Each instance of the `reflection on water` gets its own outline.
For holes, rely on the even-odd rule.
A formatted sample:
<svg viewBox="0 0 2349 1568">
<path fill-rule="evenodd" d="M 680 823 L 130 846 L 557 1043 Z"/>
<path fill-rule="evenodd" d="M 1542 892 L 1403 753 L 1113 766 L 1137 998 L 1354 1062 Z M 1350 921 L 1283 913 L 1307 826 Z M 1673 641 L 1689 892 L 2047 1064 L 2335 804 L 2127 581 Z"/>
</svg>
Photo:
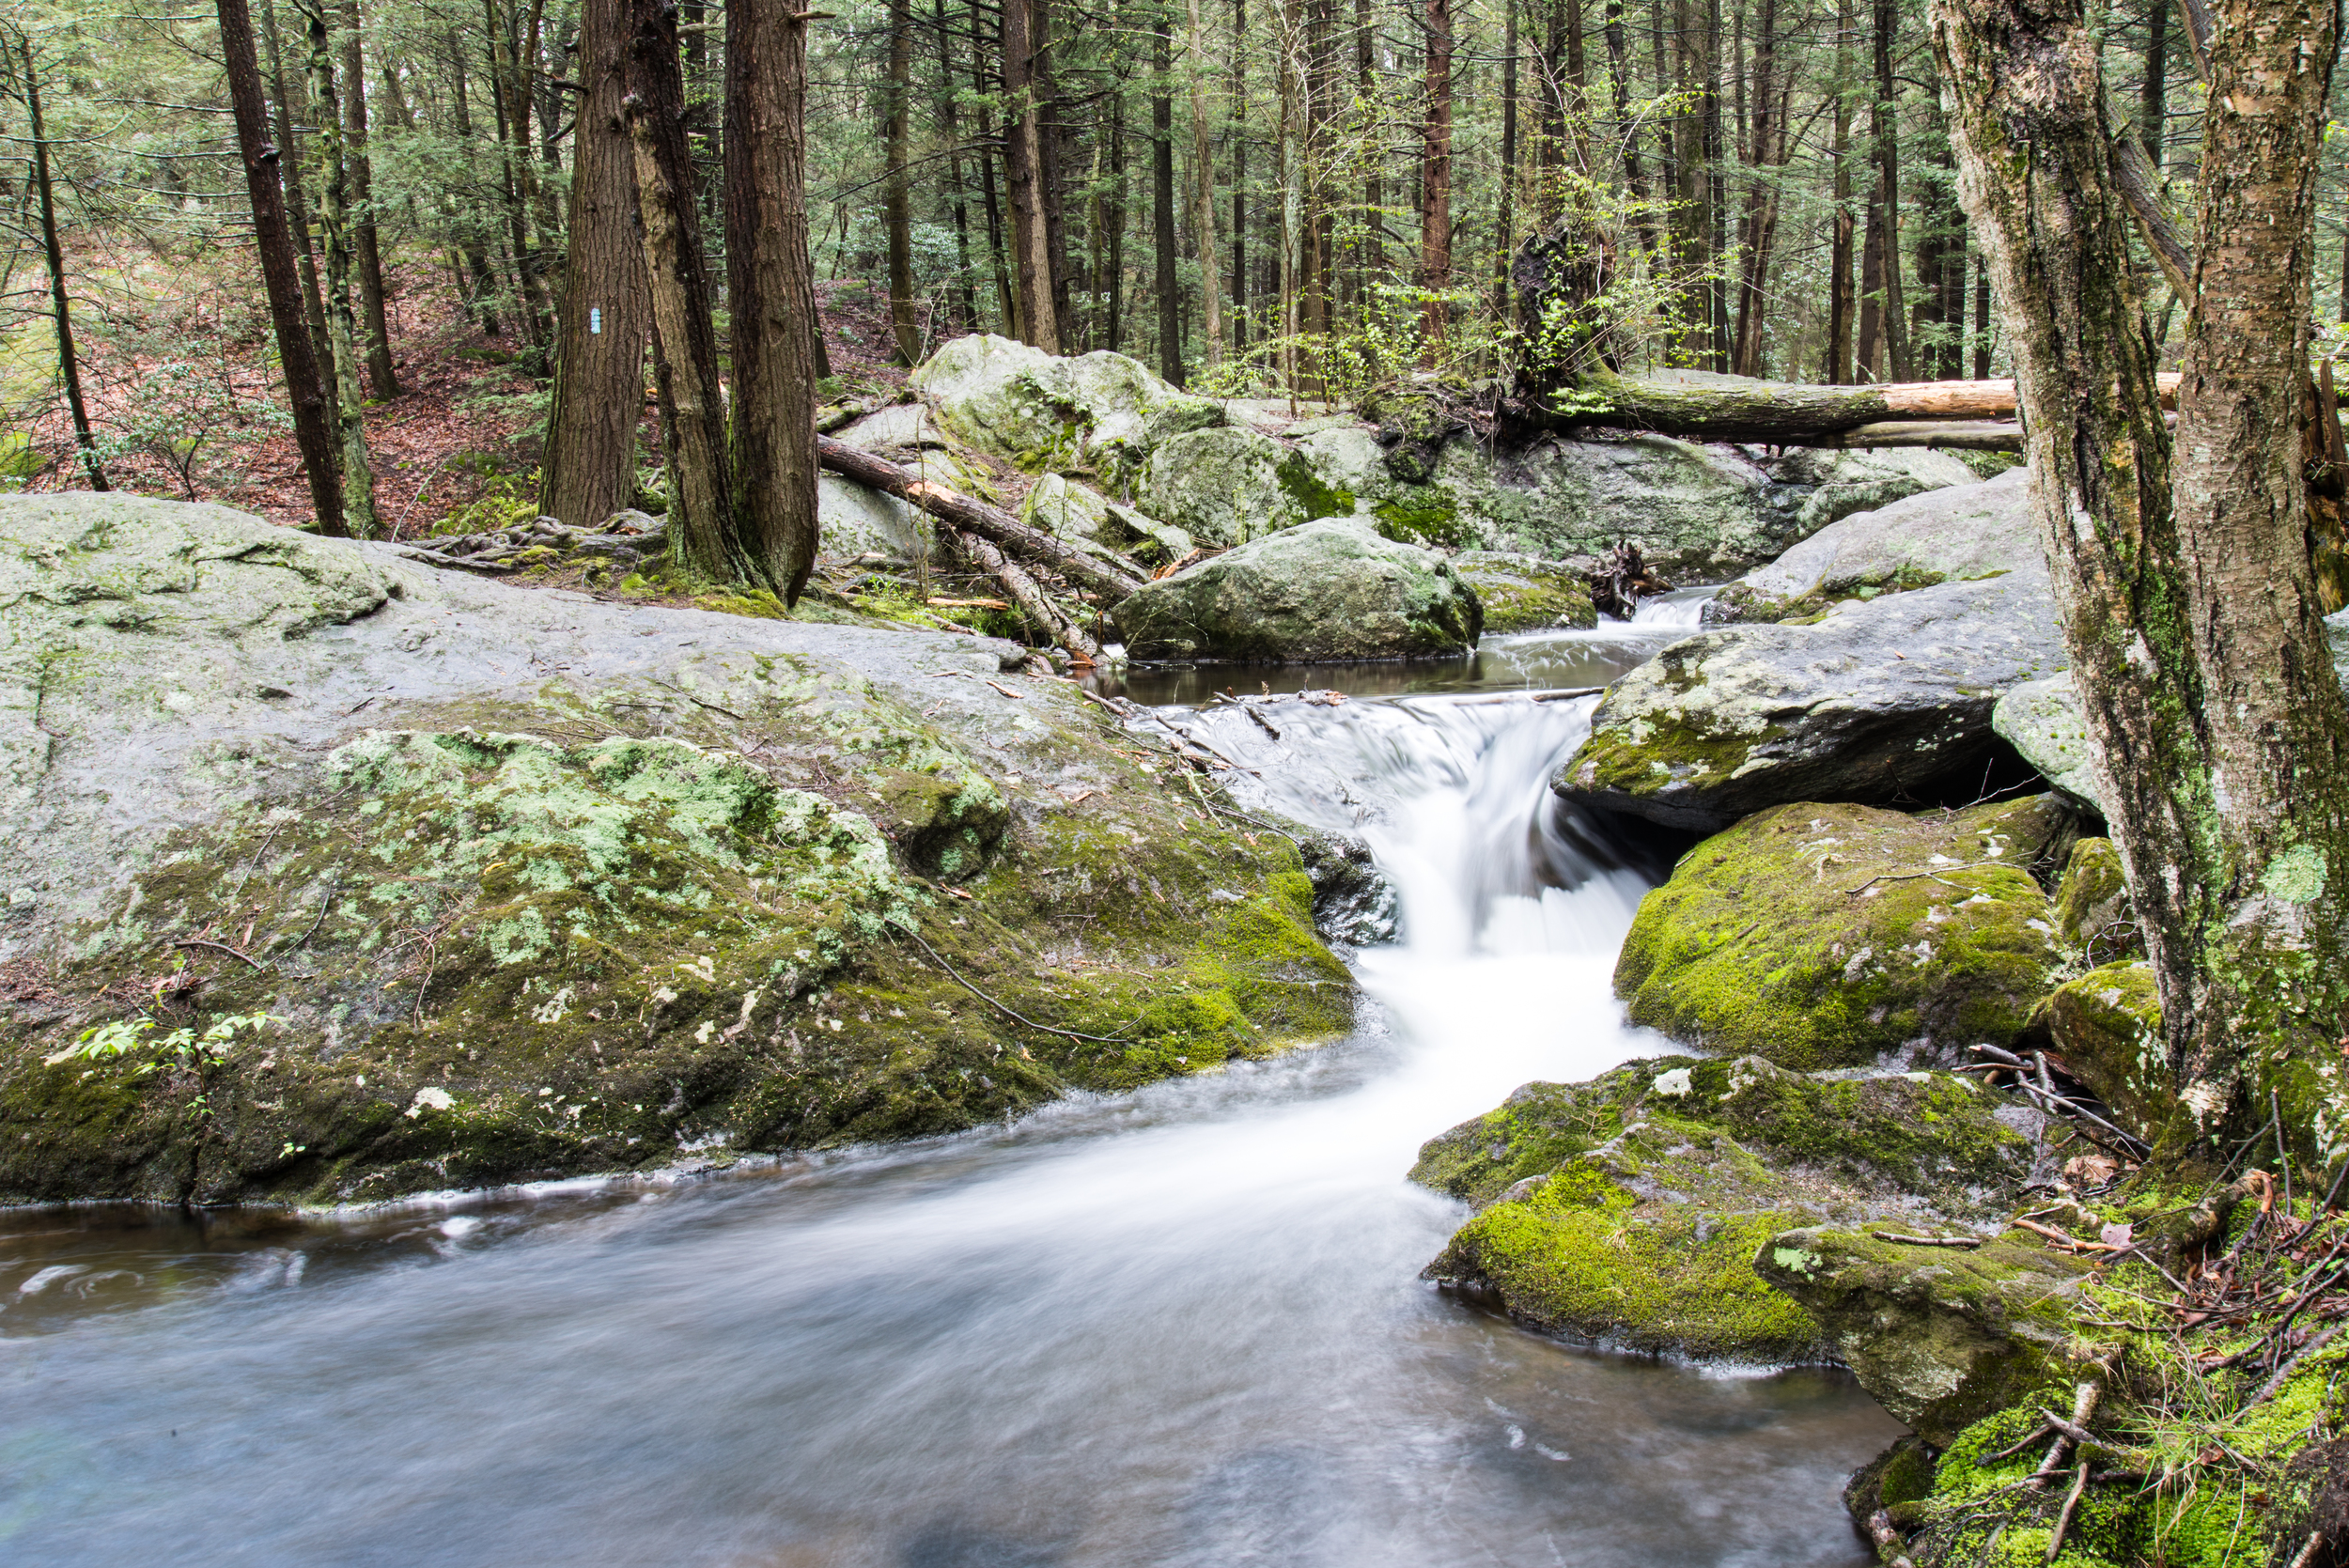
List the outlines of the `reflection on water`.
<svg viewBox="0 0 2349 1568">
<path fill-rule="evenodd" d="M 1608 987 L 1613 952 L 1646 877 L 1554 817 L 1541 779 L 1585 726 L 1590 702 L 1498 705 L 1426 696 L 1317 708 L 1267 749 L 1315 753 L 1315 767 L 1267 769 L 1268 804 L 1364 831 L 1402 890 L 1407 941 L 1360 955 L 1366 1019 L 1352 1041 L 1112 1099 L 1079 1099 L 968 1136 L 689 1184 L 574 1188 L 325 1223 L 266 1216 L 176 1217 L 122 1209 L 0 1213 L 0 1540 L 11 1560 L 47 1564 L 918 1565 L 928 1568 L 1574 1563 L 1578 1568 L 1866 1563 L 1836 1500 L 1841 1477 L 1898 1430 L 1840 1374 L 1727 1374 L 1609 1357 L 1529 1336 L 1417 1281 L 1460 1210 L 1401 1181 L 1419 1142 L 1533 1077 L 1579 1078 L 1661 1044 L 1623 1025 Z"/>
</svg>

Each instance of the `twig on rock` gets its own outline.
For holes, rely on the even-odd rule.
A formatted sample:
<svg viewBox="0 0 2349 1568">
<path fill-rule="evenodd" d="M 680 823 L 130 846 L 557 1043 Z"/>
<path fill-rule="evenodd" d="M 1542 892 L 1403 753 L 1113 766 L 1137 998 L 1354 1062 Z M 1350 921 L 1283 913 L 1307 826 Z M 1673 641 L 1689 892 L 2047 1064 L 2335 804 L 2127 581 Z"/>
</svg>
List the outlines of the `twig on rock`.
<svg viewBox="0 0 2349 1568">
<path fill-rule="evenodd" d="M 2075 1479 L 2054 1526 L 2044 1561 L 2054 1563 L 2061 1552 L 2062 1544 L 2078 1503 L 2088 1483 L 2090 1473 L 2089 1461 L 2084 1457 L 2080 1460 Z"/>
<path fill-rule="evenodd" d="M 176 948 L 198 947 L 215 950 L 234 956 L 257 970 L 263 970 L 268 967 L 236 948 L 227 944 L 206 939 L 189 939 L 173 941 L 170 945 Z"/>
<path fill-rule="evenodd" d="M 961 975 L 917 933 L 909 932 L 908 936 L 948 976 L 1005 1016 L 1030 1029 L 1079 1040 L 1124 1045 L 1132 1043 L 1129 1039 L 1092 1034 L 1043 1024 L 1028 1019 L 990 995 Z"/>
</svg>

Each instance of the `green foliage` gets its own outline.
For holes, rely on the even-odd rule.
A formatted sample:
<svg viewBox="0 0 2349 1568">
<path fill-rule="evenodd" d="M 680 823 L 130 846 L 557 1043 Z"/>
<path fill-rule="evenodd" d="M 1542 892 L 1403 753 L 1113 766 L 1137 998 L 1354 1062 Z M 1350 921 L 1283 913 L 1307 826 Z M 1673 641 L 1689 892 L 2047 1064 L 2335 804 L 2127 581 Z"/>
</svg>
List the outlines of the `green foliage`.
<svg viewBox="0 0 2349 1568">
<path fill-rule="evenodd" d="M 133 1074 L 140 1077 L 166 1067 L 194 1068 L 225 1056 L 240 1032 L 258 1032 L 266 1024 L 285 1021 L 258 1012 L 248 1015 L 227 1015 L 219 1017 L 200 1032 L 185 1025 L 157 1038 L 148 1038 L 159 1026 L 155 1018 L 146 1016 L 109 1021 L 84 1031 L 72 1045 L 43 1057 L 43 1064 L 54 1066 L 77 1060 L 96 1063 L 134 1055 L 142 1057 Z"/>
</svg>

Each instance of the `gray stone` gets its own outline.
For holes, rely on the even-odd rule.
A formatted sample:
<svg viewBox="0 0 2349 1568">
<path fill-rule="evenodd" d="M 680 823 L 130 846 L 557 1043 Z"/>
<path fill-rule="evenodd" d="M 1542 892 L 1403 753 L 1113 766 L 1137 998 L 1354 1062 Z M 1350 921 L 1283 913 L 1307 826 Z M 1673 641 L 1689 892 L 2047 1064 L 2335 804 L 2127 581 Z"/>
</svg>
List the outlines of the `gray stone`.
<svg viewBox="0 0 2349 1568">
<path fill-rule="evenodd" d="M 1289 839 L 1191 823 L 1180 781 L 1134 765 L 1126 733 L 1068 682 L 1012 675 L 1025 650 L 990 639 L 600 601 L 412 565 L 385 546 L 317 538 L 215 506 L 81 493 L 0 500 L 0 1202 L 72 1199 L 376 1201 L 404 1192 L 677 1163 L 694 1149 L 771 1150 L 940 1132 L 1019 1111 L 1072 1087 L 1112 1089 L 1343 1032 L 1351 1008 L 1347 974 L 1314 936 L 1310 891 Z M 1152 1050 L 1133 1056 L 1002 1023 L 901 936 L 910 931 L 1021 1016 L 1093 1035 L 1146 1029 Z M 155 1056 L 180 1025 L 217 1032 L 200 1087 Z M 1070 956 L 1066 971 L 1003 962 L 999 930 L 1029 927 Z M 84 1032 L 104 1027 L 123 1052 L 76 1057 Z M 1229 954 L 1245 950 L 1252 968 L 1244 998 L 1229 993 Z M 132 1000 L 163 1019 L 148 1039 Z"/>
<path fill-rule="evenodd" d="M 1463 551 L 1451 557 L 1455 571 L 1475 590 L 1485 612 L 1484 630 L 1487 635 L 1563 628 L 1590 629 L 1598 624 L 1592 599 L 1588 571 L 1595 563 L 1589 558 L 1563 563 L 1511 552 Z"/>
<path fill-rule="evenodd" d="M 1181 528 L 1204 545 L 1234 546 L 1317 518 L 1346 515 L 1358 509 L 1355 495 L 1322 483 L 1307 456 L 1259 431 L 1229 427 L 1198 430 L 1174 437 L 1154 451 L 1142 475 L 1137 499 L 1144 513 Z"/>
<path fill-rule="evenodd" d="M 1022 520 L 1055 536 L 1107 549 L 1152 569 L 1188 557 L 1195 546 L 1185 530 L 1160 522 L 1055 474 L 1046 474 L 1034 484 L 1022 508 Z"/>
<path fill-rule="evenodd" d="M 1705 608 L 1706 623 L 1781 620 L 1816 613 L 1834 601 L 1934 585 L 1950 580 L 1980 580 L 2015 571 L 2044 571 L 2044 549 L 2030 509 L 2029 471 L 2016 469 L 1987 482 L 1965 481 L 1839 519 L 1726 588 Z"/>
<path fill-rule="evenodd" d="M 2060 792 L 2084 807 L 2109 817 L 2104 783 L 2093 763 L 2086 734 L 2086 720 L 2071 673 L 2016 685 L 2000 697 L 1992 714 L 1992 727 Z M 2349 609 L 2326 617 L 2327 637 L 2338 675 L 2349 686 Z"/>
<path fill-rule="evenodd" d="M 1992 744 L 1992 710 L 2002 692 L 2064 667 L 2067 662 L 2045 571 L 2018 570 L 2004 576 L 1839 603 L 1814 623 L 1726 627 L 1677 642 L 1610 686 L 1594 716 L 1591 737 L 1555 775 L 1552 788 L 1569 800 L 1708 833 L 1769 806 L 1800 801 L 1888 802 L 1983 755 Z"/>
<path fill-rule="evenodd" d="M 924 403 L 907 403 L 885 406 L 839 431 L 836 437 L 843 443 L 875 455 L 889 457 L 927 448 L 941 448 L 950 445 L 948 435 L 941 427 L 937 414 Z"/>
<path fill-rule="evenodd" d="M 1976 483 L 1980 476 L 1957 455 L 1923 448 L 1859 449 L 1854 450 L 1796 447 L 1765 464 L 1776 484 L 1801 492 L 1792 511 L 1795 532 L 1805 536 L 1851 514 L 1885 507 L 1914 494 Z"/>
<path fill-rule="evenodd" d="M 905 502 L 828 471 L 817 475 L 817 560 L 837 563 L 878 554 L 893 565 L 909 565 L 928 555 L 935 538 L 927 514 Z"/>
<path fill-rule="evenodd" d="M 1361 520 L 1323 519 L 1264 536 L 1143 587 L 1117 606 L 1113 615 L 1131 657 L 1141 660 L 1192 660 L 1266 662 L 1390 659 L 1462 653 L 1474 647 L 1483 616 L 1474 592 L 1433 551 L 1386 539 Z"/>
<path fill-rule="evenodd" d="M 958 440 L 1030 472 L 1087 467 L 1114 484 L 1132 476 L 1158 444 L 1183 431 L 1225 424 L 1222 405 L 1180 392 L 1133 358 L 1102 350 L 1063 359 L 1003 337 L 973 334 L 945 344 L 911 374 L 909 384 L 934 407 L 940 424 Z"/>
</svg>

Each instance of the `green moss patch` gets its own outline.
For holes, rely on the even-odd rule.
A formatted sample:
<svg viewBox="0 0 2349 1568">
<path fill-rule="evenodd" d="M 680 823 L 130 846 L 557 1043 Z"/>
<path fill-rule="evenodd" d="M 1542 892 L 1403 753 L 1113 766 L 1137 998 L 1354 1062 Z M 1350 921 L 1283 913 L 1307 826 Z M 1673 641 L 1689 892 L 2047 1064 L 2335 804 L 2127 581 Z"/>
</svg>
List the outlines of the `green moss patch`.
<svg viewBox="0 0 2349 1568">
<path fill-rule="evenodd" d="M 1513 1315 L 1536 1326 L 1641 1350 L 1781 1361 L 1823 1358 L 1828 1340 L 1808 1312 L 1755 1273 L 1755 1252 L 1780 1230 L 1826 1219 L 1973 1215 L 2021 1182 L 2029 1167 L 2029 1142 L 1995 1119 L 1995 1101 L 1963 1079 L 1935 1073 L 1828 1080 L 1785 1071 L 1755 1057 L 1725 1062 L 1671 1057 L 1628 1064 L 1584 1084 L 1525 1084 L 1496 1110 L 1455 1128 L 1423 1147 L 1412 1179 L 1479 1206 L 1427 1275 L 1497 1291 Z"/>
<path fill-rule="evenodd" d="M 1905 814 L 1852 805 L 1796 804 L 1766 811 L 1700 844 L 1643 902 L 1620 955 L 1614 979 L 1634 1020 L 1714 1050 L 1750 1052 L 1800 1070 L 1860 1064 L 1914 1044 L 1949 1050 L 1980 1041 L 2006 1045 L 2021 1032 L 2060 962 L 2047 900 L 2028 869 L 2069 820 L 2052 796 L 1945 813 Z"/>
</svg>

